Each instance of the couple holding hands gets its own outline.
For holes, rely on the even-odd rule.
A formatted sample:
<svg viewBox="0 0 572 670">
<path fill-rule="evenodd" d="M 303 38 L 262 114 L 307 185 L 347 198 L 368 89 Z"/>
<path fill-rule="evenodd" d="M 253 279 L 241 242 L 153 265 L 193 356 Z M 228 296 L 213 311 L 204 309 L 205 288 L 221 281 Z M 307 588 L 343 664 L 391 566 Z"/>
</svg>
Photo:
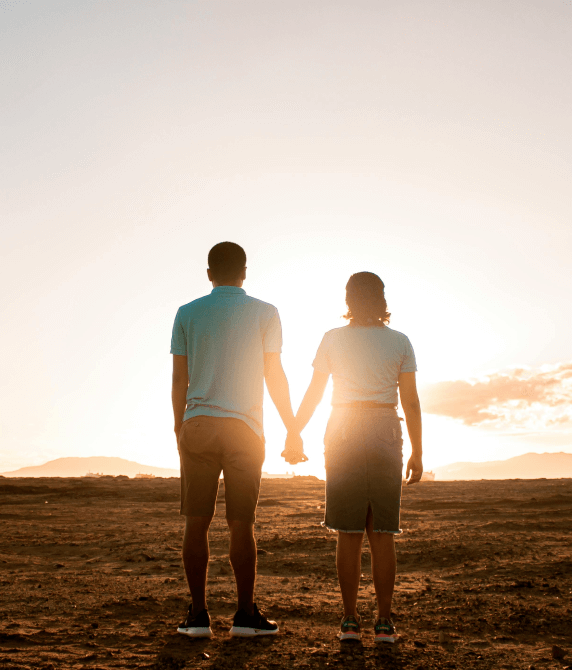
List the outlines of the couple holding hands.
<svg viewBox="0 0 572 670">
<path fill-rule="evenodd" d="M 283 456 L 291 465 L 307 460 L 300 435 L 321 400 L 330 375 L 334 385 L 331 414 L 325 434 L 326 506 L 324 526 L 338 533 L 336 562 L 344 612 L 338 636 L 342 640 L 361 639 L 361 623 L 357 608 L 363 537 L 367 534 L 371 552 L 373 578 L 378 609 L 373 631 L 375 642 L 394 643 L 397 634 L 390 616 L 396 569 L 394 538 L 398 533 L 402 478 L 402 428 L 397 412 L 398 390 L 413 451 L 407 465 L 407 484 L 419 482 L 422 473 L 421 413 L 415 378 L 415 354 L 407 336 L 388 327 L 389 318 L 382 280 L 370 271 L 353 274 L 346 285 L 347 326 L 326 332 L 315 356 L 313 378 L 295 417 L 292 410 L 288 384 L 281 362 L 282 333 L 277 308 L 247 295 L 242 286 L 246 276 L 246 254 L 239 245 L 223 241 L 209 250 L 207 275 L 213 286 L 212 292 L 179 308 L 174 323 L 171 344 L 173 359 L 172 401 L 181 467 L 181 513 L 186 519 L 183 543 L 183 561 L 192 601 L 178 632 L 191 637 L 212 637 L 206 597 L 209 554 L 208 531 L 214 513 L 220 475 L 224 474 L 227 524 L 230 532 L 230 559 L 236 582 L 238 604 L 230 635 L 244 637 L 278 634 L 278 625 L 259 611 L 253 599 L 256 573 L 256 547 L 254 525 L 265 447 L 262 423 L 262 406 L 264 382 L 288 432 Z"/>
</svg>

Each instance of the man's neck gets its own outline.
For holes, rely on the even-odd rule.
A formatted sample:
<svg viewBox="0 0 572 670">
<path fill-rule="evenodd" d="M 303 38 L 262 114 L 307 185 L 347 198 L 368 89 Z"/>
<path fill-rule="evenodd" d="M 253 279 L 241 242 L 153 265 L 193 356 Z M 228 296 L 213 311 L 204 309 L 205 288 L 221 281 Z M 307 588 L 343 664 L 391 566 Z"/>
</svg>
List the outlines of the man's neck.
<svg viewBox="0 0 572 670">
<path fill-rule="evenodd" d="M 228 286 L 242 288 L 243 282 L 244 281 L 240 280 L 235 282 L 229 283 L 219 283 L 215 281 L 212 281 L 213 288 L 221 287 L 224 286 Z"/>
</svg>

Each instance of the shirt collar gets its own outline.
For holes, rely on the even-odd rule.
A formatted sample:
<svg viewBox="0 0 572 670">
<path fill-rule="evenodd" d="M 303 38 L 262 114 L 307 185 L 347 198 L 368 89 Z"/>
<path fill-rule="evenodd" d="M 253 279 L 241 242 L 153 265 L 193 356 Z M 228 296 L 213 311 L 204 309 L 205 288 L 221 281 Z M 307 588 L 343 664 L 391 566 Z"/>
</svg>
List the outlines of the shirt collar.
<svg viewBox="0 0 572 670">
<path fill-rule="evenodd" d="M 231 286 L 218 286 L 212 289 L 211 294 L 241 294 L 245 295 L 246 294 L 245 290 L 239 287 Z"/>
</svg>

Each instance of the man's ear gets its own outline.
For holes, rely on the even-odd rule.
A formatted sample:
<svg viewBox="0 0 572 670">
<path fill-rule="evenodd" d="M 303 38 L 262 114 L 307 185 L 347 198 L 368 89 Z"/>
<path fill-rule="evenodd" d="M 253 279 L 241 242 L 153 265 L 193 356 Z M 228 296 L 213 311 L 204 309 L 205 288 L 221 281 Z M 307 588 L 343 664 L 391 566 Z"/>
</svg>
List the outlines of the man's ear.
<svg viewBox="0 0 572 670">
<path fill-rule="evenodd" d="M 241 273 L 240 278 L 243 282 L 246 278 L 246 273 L 247 267 L 244 267 Z"/>
<path fill-rule="evenodd" d="M 207 270 L 207 274 L 209 281 L 213 281 L 211 273 L 211 271 L 208 267 Z"/>
</svg>

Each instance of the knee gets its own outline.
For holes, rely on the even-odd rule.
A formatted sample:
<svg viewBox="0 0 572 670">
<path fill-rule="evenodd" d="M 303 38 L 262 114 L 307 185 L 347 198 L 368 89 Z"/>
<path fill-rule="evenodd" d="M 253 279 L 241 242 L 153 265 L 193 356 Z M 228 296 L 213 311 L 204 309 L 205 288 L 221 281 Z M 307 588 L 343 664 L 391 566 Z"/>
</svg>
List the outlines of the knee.
<svg viewBox="0 0 572 670">
<path fill-rule="evenodd" d="M 193 517 L 187 516 L 185 526 L 185 538 L 201 538 L 207 536 L 212 517 Z"/>
<path fill-rule="evenodd" d="M 231 536 L 251 537 L 254 538 L 254 525 L 251 521 L 235 520 L 227 520 Z"/>
</svg>

